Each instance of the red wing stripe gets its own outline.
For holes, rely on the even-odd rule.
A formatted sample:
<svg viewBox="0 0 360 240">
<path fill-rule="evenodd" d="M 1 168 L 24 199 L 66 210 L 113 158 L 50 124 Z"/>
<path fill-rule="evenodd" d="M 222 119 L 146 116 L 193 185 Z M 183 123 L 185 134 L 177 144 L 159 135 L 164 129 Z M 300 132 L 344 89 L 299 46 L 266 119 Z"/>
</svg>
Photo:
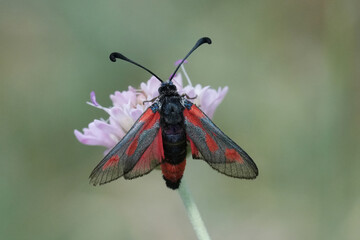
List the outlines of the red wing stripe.
<svg viewBox="0 0 360 240">
<path fill-rule="evenodd" d="M 112 156 L 107 162 L 106 162 L 102 168 L 102 170 L 104 170 L 111 166 L 115 166 L 119 161 L 119 156 L 117 155 Z"/>
<path fill-rule="evenodd" d="M 135 167 L 133 168 L 136 168 L 138 164 L 141 165 L 150 166 L 151 159 L 152 160 L 158 160 L 160 163 L 163 158 L 164 160 L 164 153 L 162 140 L 162 136 L 161 129 L 159 129 L 159 131 L 153 142 L 147 149 L 141 157 L 139 161 Z"/>
<path fill-rule="evenodd" d="M 149 172 L 155 167 L 161 163 L 162 159 L 164 159 L 164 153 L 163 149 L 162 138 L 161 130 L 160 128 L 154 140 L 151 144 L 146 150 L 139 160 L 130 172 L 126 173 L 125 176 L 126 179 L 130 179 L 141 176 L 148 173 Z"/>
<path fill-rule="evenodd" d="M 225 150 L 225 154 L 226 158 L 232 162 L 233 161 L 239 162 L 239 163 L 243 164 L 244 162 L 243 158 L 240 155 L 235 149 L 230 149 L 226 148 Z"/>
<path fill-rule="evenodd" d="M 198 109 L 193 108 L 193 105 L 192 108 L 189 110 L 187 109 L 184 110 L 184 115 L 188 120 L 189 121 L 194 125 L 201 128 L 202 129 L 204 129 L 200 119 L 204 117 L 204 114 L 200 111 L 195 111 Z M 190 115 L 190 110 L 193 112 Z"/>
<path fill-rule="evenodd" d="M 192 154 L 194 156 L 199 156 L 199 151 L 196 147 L 192 140 L 189 138 L 188 139 L 188 140 L 190 143 Z"/>
<path fill-rule="evenodd" d="M 154 117 L 154 113 L 150 110 L 145 111 L 144 113 L 139 120 L 139 122 L 144 122 L 146 123 L 149 119 Z"/>
<path fill-rule="evenodd" d="M 208 134 L 206 134 L 206 139 L 205 137 L 207 147 L 208 147 L 211 152 L 214 152 L 218 150 L 219 148 L 217 144 L 213 138 Z"/>
<path fill-rule="evenodd" d="M 135 137 L 129 146 L 125 153 L 127 154 L 125 155 L 131 156 L 134 154 L 138 147 L 138 140 L 141 134 L 145 131 L 150 129 L 158 122 L 159 118 L 159 112 L 156 112 L 154 115 L 151 110 L 144 113 L 144 114 L 139 121 L 140 122 L 144 122 L 144 124 Z"/>
<path fill-rule="evenodd" d="M 134 154 L 137 148 L 138 144 L 138 138 L 135 138 L 130 145 L 126 151 L 126 155 L 130 156 Z"/>
<path fill-rule="evenodd" d="M 158 121 L 160 117 L 160 113 L 158 112 L 157 111 L 154 115 L 151 111 L 149 111 L 151 115 L 150 114 L 151 119 L 149 119 L 149 117 L 144 120 L 145 121 L 146 121 L 144 126 L 142 130 L 140 131 L 144 131 L 152 128 L 157 121 L 158 123 Z M 139 120 L 142 121 L 143 117 Z M 146 114 L 148 114 L 147 112 Z"/>
<path fill-rule="evenodd" d="M 191 109 L 190 110 L 186 109 L 184 110 L 184 114 L 185 118 L 187 118 L 189 122 L 195 126 L 200 128 L 205 132 L 206 132 L 201 121 L 201 119 L 205 117 L 205 115 L 200 111 L 192 105 Z M 217 151 L 219 148 L 218 144 L 216 142 L 213 138 L 213 137 L 206 133 L 205 138 L 206 144 L 210 151 L 213 152 Z M 192 141 L 190 142 L 194 145 Z M 193 146 L 190 147 L 193 149 Z M 191 114 L 190 112 L 191 110 Z"/>
</svg>

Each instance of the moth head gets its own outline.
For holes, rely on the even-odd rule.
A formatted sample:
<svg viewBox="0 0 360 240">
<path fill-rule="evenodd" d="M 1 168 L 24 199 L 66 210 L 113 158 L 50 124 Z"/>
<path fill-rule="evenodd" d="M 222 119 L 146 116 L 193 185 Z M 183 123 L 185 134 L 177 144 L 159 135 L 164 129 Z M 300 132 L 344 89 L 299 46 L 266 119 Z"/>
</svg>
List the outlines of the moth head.
<svg viewBox="0 0 360 240">
<path fill-rule="evenodd" d="M 162 95 L 173 94 L 177 93 L 177 89 L 175 85 L 174 85 L 172 81 L 168 81 L 166 82 L 162 82 L 161 85 L 158 90 L 159 94 Z"/>
</svg>

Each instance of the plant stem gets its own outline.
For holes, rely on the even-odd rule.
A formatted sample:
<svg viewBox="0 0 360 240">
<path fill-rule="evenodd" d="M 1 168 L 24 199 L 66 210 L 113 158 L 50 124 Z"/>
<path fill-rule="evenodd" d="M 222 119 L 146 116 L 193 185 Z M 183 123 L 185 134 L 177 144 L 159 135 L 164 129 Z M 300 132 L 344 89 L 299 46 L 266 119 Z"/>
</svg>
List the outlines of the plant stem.
<svg viewBox="0 0 360 240">
<path fill-rule="evenodd" d="M 192 86 L 192 83 L 186 71 L 184 66 L 182 65 L 181 64 L 181 68 L 187 80 L 189 85 Z"/>
<path fill-rule="evenodd" d="M 209 235 L 202 219 L 199 211 L 189 191 L 183 178 L 181 182 L 180 186 L 178 190 L 180 196 L 183 202 L 189 217 L 191 223 L 199 240 L 210 240 L 210 236 Z"/>
</svg>

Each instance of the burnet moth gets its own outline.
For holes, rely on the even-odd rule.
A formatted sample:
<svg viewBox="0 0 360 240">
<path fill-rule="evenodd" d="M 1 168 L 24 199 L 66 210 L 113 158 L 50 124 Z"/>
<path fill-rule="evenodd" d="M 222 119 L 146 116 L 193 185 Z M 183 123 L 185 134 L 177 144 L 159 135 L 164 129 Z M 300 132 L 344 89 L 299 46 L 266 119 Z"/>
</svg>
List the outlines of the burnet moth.
<svg viewBox="0 0 360 240">
<path fill-rule="evenodd" d="M 114 62 L 119 59 L 129 62 L 145 70 L 154 76 L 162 83 L 158 90 L 159 96 L 151 101 L 152 105 L 143 113 L 128 132 L 93 170 L 90 176 L 90 181 L 93 185 L 104 184 L 124 176 L 125 179 L 131 179 L 145 175 L 156 167 L 160 165 L 167 187 L 174 189 L 178 188 L 185 169 L 188 143 L 190 145 L 193 159 L 204 159 L 210 166 L 221 173 L 231 177 L 247 179 L 255 179 L 259 173 L 257 167 L 249 155 L 225 134 L 194 104 L 188 96 L 179 94 L 172 80 L 179 68 L 195 49 L 205 43 L 211 44 L 211 38 L 204 37 L 199 40 L 177 67 L 168 81 L 164 82 L 155 74 L 141 65 L 116 52 L 110 54 L 110 60 Z"/>
</svg>

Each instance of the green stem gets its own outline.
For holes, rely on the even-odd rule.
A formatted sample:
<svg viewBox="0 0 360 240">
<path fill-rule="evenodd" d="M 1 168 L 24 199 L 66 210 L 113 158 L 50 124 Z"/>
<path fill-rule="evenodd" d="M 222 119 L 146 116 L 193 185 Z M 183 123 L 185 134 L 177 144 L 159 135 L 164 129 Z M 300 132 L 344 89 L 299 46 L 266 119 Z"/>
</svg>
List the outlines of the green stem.
<svg viewBox="0 0 360 240">
<path fill-rule="evenodd" d="M 210 240 L 210 236 L 209 235 L 202 219 L 199 211 L 188 189 L 184 180 L 182 178 L 180 186 L 178 190 L 180 196 L 183 202 L 189 217 L 191 223 L 199 240 Z"/>
</svg>

